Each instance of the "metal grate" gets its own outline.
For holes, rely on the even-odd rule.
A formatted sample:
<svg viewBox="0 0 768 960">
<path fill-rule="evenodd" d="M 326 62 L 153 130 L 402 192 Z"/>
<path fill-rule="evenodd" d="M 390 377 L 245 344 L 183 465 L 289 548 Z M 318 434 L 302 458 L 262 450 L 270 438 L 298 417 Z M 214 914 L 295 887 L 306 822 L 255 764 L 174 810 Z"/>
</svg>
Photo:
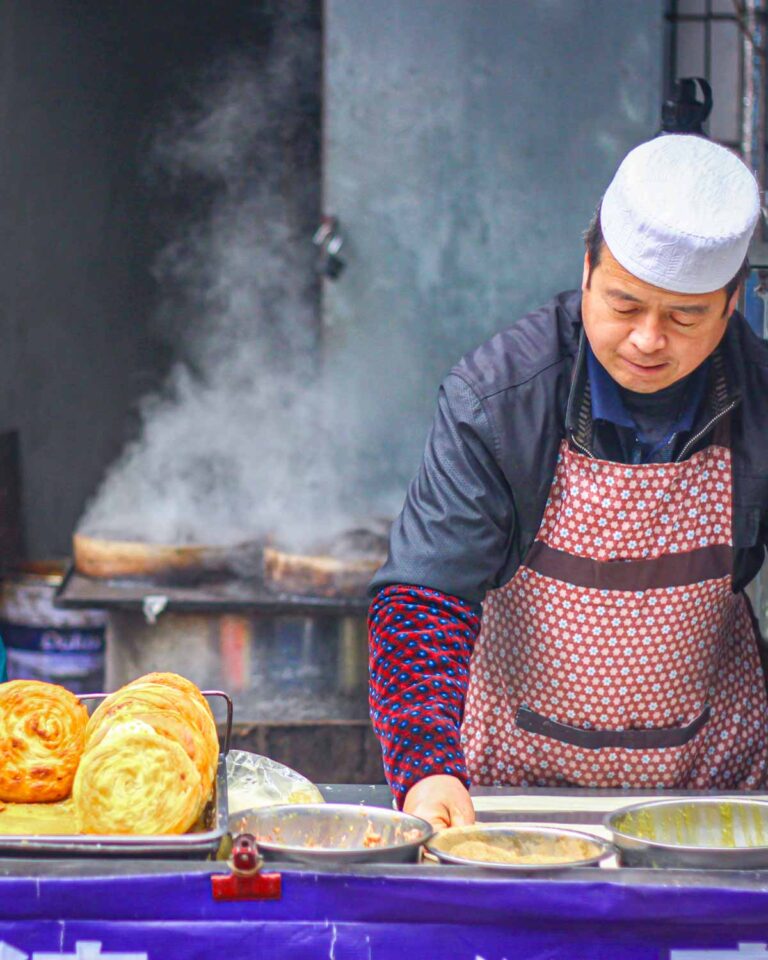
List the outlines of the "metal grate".
<svg viewBox="0 0 768 960">
<path fill-rule="evenodd" d="M 671 96 L 675 81 L 681 76 L 699 76 L 707 80 L 713 89 L 714 105 L 711 116 L 705 127 L 707 134 L 713 139 L 736 150 L 741 150 L 744 134 L 741 104 L 741 92 L 744 87 L 745 55 L 742 24 L 734 0 L 667 0 L 666 19 L 667 30 L 666 39 L 665 96 Z"/>
<path fill-rule="evenodd" d="M 123 609 L 143 611 L 148 618 L 166 611 L 190 613 L 213 613 L 247 611 L 278 616 L 295 614 L 348 616 L 363 615 L 367 612 L 369 601 L 366 595 L 350 597 L 301 596 L 292 594 L 272 593 L 263 583 L 232 578 L 193 586 L 180 586 L 140 581 L 99 580 L 81 575 L 71 567 L 56 595 L 56 606 L 66 609 Z M 154 608 L 153 603 L 158 602 L 160 607 Z"/>
</svg>

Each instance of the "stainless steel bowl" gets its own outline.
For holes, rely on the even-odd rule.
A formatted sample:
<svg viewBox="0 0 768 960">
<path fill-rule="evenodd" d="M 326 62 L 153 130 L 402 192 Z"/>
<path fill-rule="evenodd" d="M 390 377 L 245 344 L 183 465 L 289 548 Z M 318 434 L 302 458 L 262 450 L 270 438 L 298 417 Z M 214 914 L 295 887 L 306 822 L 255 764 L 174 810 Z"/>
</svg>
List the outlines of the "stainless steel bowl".
<svg viewBox="0 0 768 960">
<path fill-rule="evenodd" d="M 768 801 L 738 797 L 715 796 L 684 799 L 645 801 L 619 809 L 606 816 L 604 823 L 613 835 L 613 841 L 619 852 L 619 862 L 625 866 L 693 868 L 704 869 L 755 869 L 768 868 Z"/>
<path fill-rule="evenodd" d="M 280 805 L 242 812 L 229 819 L 231 833 L 252 833 L 265 860 L 316 864 L 320 863 L 391 862 L 401 863 L 418 861 L 420 846 L 432 836 L 433 830 L 427 821 L 394 810 L 361 805 L 324 803 Z"/>
<path fill-rule="evenodd" d="M 589 833 L 558 827 L 540 825 L 513 826 L 476 824 L 472 826 L 448 828 L 437 833 L 426 845 L 426 850 L 442 862 L 490 869 L 524 873 L 533 873 L 557 871 L 578 867 L 597 866 L 600 861 L 612 855 L 614 851 L 608 842 Z M 548 852 L 556 852 L 558 844 L 577 845 L 581 850 L 570 859 L 552 863 L 518 863 L 472 859 L 451 852 L 457 845 L 466 841 L 480 841 L 504 849 L 511 848 L 520 853 L 534 855 L 536 848 L 543 848 Z"/>
</svg>

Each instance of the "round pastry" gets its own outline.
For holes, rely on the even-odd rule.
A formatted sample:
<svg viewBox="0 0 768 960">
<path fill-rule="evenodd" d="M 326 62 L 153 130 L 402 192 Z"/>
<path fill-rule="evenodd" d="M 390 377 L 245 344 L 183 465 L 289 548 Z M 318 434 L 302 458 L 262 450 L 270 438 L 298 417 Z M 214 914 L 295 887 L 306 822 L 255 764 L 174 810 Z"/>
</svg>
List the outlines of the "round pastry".
<svg viewBox="0 0 768 960">
<path fill-rule="evenodd" d="M 73 553 L 76 569 L 84 575 L 96 578 L 157 577 L 177 575 L 189 570 L 199 570 L 217 560 L 223 549 L 198 545 L 173 545 L 93 536 L 77 532 L 73 538 Z"/>
<path fill-rule="evenodd" d="M 186 696 L 173 687 L 163 684 L 135 681 L 107 697 L 93 713 L 88 723 L 85 739 L 89 742 L 96 729 L 107 721 L 112 722 L 124 712 L 137 712 L 137 706 L 140 710 L 159 711 L 171 710 L 179 714 L 185 723 L 200 733 L 204 743 L 207 761 L 215 771 L 218 755 L 218 737 L 215 724 L 210 713 L 194 699 Z"/>
<path fill-rule="evenodd" d="M 167 835 L 184 833 L 194 824 L 202 805 L 202 788 L 198 771 L 181 744 L 158 733 L 148 724 L 134 720 L 115 723 L 101 742 L 85 751 L 74 781 L 73 799 L 80 832 L 91 834 Z"/>
<path fill-rule="evenodd" d="M 60 686 L 33 680 L 16 680 L 0 684 L 0 802 L 50 802 L 65 799 L 70 793 L 74 777 L 85 745 L 85 734 L 88 717 L 87 710 L 74 694 Z"/>
<path fill-rule="evenodd" d="M 80 532 L 73 536 L 73 557 L 76 570 L 86 576 L 102 579 L 148 579 L 180 584 L 225 576 L 239 576 L 259 569 L 261 562 L 261 544 L 257 541 L 247 541 L 235 544 L 173 544 L 134 540 L 120 534 L 112 535 L 106 532 L 100 535 Z"/>
<path fill-rule="evenodd" d="M 203 805 L 210 796 L 216 772 L 219 750 L 218 735 L 210 708 L 196 686 L 179 675 L 156 673 L 137 679 L 105 698 L 90 718 L 86 732 L 86 750 L 101 741 L 115 722 L 135 718 L 150 724 L 159 734 L 173 739 L 183 747 L 199 772 L 203 793 Z"/>
<path fill-rule="evenodd" d="M 285 544 L 266 544 L 263 551 L 263 573 L 266 586 L 277 592 L 334 597 L 359 597 L 364 595 L 371 577 L 386 559 L 390 524 L 389 518 L 372 517 L 352 528 L 347 529 L 324 541 L 307 544 L 299 550 Z"/>
<path fill-rule="evenodd" d="M 215 773 L 215 764 L 211 762 L 211 754 L 203 736 L 197 728 L 187 723 L 177 710 L 169 708 L 152 710 L 140 701 L 127 700 L 119 705 L 113 715 L 105 714 L 100 723 L 91 729 L 86 740 L 86 752 L 94 749 L 109 735 L 114 723 L 120 723 L 128 720 L 140 722 L 149 726 L 158 734 L 179 744 L 196 767 L 201 782 L 202 804 L 206 803 L 211 794 Z"/>
<path fill-rule="evenodd" d="M 207 700 L 202 694 L 199 688 L 193 682 L 178 674 L 169 672 L 152 672 L 130 682 L 127 686 L 132 686 L 145 683 L 157 683 L 169 686 L 188 696 L 200 704 L 213 719 L 213 713 Z"/>
<path fill-rule="evenodd" d="M 215 769 L 219 751 L 218 735 L 215 721 L 210 707 L 198 688 L 179 676 L 176 683 L 170 683 L 166 680 L 152 680 L 151 676 L 175 677 L 171 674 L 159 675 L 155 674 L 140 678 L 123 687 L 118 693 L 128 697 L 138 695 L 165 699 L 181 712 L 187 722 L 198 729 L 204 738 L 210 753 L 211 761 Z M 182 688 L 178 682 L 189 684 L 189 688 Z"/>
<path fill-rule="evenodd" d="M 378 555 L 371 559 L 346 559 L 324 554 L 304 555 L 266 546 L 263 552 L 265 584 L 272 590 L 288 593 L 334 597 L 355 597 L 364 593 L 373 575 L 386 559 L 385 555 Z"/>
</svg>

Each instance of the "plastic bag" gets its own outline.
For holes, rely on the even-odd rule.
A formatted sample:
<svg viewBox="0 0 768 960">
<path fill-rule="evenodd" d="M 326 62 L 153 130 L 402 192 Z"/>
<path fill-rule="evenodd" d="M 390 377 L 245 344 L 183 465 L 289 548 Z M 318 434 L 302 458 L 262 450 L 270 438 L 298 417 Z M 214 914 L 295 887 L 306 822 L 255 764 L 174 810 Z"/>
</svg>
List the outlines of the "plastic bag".
<svg viewBox="0 0 768 960">
<path fill-rule="evenodd" d="M 294 770 L 267 757 L 246 751 L 230 750 L 226 758 L 229 814 L 233 815 L 242 811 L 276 804 L 325 802 L 321 792 L 312 782 Z"/>
</svg>

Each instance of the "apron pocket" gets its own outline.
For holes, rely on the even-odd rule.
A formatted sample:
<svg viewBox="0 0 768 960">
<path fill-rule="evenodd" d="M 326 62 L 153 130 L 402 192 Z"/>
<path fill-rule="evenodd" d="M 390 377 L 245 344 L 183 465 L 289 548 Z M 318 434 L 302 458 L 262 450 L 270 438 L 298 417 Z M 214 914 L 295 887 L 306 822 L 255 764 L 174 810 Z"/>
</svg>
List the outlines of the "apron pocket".
<svg viewBox="0 0 768 960">
<path fill-rule="evenodd" d="M 689 724 L 683 727 L 634 729 L 626 730 L 603 730 L 576 727 L 554 720 L 537 713 L 523 704 L 518 708 L 515 719 L 517 727 L 524 731 L 541 735 L 571 745 L 588 749 L 597 749 L 606 747 L 632 749 L 659 749 L 682 746 L 692 740 L 710 719 L 710 706 L 706 705 L 700 714 Z"/>
</svg>

